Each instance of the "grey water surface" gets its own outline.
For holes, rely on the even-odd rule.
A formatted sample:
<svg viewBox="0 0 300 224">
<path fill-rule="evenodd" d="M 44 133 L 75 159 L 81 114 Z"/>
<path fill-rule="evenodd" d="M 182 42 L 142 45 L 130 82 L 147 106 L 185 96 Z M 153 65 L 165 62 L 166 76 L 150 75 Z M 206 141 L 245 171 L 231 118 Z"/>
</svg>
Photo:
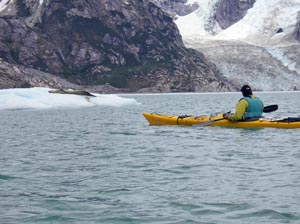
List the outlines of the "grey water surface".
<svg viewBox="0 0 300 224">
<path fill-rule="evenodd" d="M 196 115 L 233 110 L 240 97 L 239 93 L 213 93 L 209 94 L 163 94 L 141 95 L 119 95 L 122 97 L 133 98 L 142 104 L 119 107 L 99 107 L 70 109 L 66 108 L 37 110 L 0 110 L 0 223 L 6 224 L 27 223 L 109 223 L 113 224 L 138 223 L 172 224 L 207 223 L 225 224 L 272 223 L 300 223 L 300 130 L 268 129 L 248 129 L 207 127 L 149 126 L 141 113 L 144 111 L 171 114 L 191 114 Z M 300 112 L 300 92 L 276 92 L 274 93 L 256 93 L 264 100 L 265 105 L 278 104 L 279 110 L 265 116 L 298 116 Z"/>
</svg>

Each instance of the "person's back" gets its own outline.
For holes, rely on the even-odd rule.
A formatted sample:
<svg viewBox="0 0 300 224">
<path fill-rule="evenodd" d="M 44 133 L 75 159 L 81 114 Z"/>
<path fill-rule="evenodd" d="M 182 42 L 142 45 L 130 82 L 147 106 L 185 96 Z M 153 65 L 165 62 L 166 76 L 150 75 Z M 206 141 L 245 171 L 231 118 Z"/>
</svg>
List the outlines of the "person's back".
<svg viewBox="0 0 300 224">
<path fill-rule="evenodd" d="M 241 89 L 243 96 L 240 100 L 236 106 L 236 110 L 234 114 L 224 115 L 224 118 L 234 121 L 245 120 L 253 119 L 261 117 L 263 112 L 263 107 L 264 107 L 263 103 L 259 98 L 254 96 L 251 89 L 248 85 L 244 85 Z"/>
<path fill-rule="evenodd" d="M 243 116 L 244 121 L 245 120 L 254 118 L 258 118 L 262 116 L 263 108 L 263 104 L 261 100 L 259 98 L 252 95 L 251 96 L 242 98 L 242 100 L 246 100 L 248 104 L 245 112 Z"/>
</svg>

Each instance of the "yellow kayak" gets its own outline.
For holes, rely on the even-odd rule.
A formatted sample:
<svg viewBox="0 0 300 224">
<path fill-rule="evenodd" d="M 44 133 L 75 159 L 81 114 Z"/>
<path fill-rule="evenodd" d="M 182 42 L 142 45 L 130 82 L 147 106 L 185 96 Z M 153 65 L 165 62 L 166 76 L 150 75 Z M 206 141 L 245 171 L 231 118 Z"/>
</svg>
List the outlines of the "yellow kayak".
<svg viewBox="0 0 300 224">
<path fill-rule="evenodd" d="M 189 116 L 185 115 L 183 116 L 167 115 L 154 113 L 150 113 L 144 112 L 143 115 L 149 123 L 151 125 L 175 125 L 198 126 L 219 126 L 226 127 L 249 128 L 300 128 L 300 118 L 298 117 L 271 118 L 260 118 L 255 120 L 247 121 L 240 121 L 234 122 L 223 118 L 223 114 L 219 114 L 214 116 L 208 116 L 204 115 L 196 116 Z"/>
</svg>

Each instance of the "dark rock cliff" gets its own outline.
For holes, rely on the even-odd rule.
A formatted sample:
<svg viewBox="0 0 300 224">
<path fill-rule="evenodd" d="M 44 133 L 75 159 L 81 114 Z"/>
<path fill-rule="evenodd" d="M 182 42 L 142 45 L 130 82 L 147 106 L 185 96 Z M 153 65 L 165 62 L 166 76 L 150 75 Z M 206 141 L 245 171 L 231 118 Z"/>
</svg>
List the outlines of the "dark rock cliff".
<svg viewBox="0 0 300 224">
<path fill-rule="evenodd" d="M 219 24 L 222 29 L 225 29 L 237 22 L 244 17 L 247 12 L 248 9 L 253 7 L 254 4 L 256 0 L 220 0 L 217 5 L 216 14 L 216 20 Z"/>
<path fill-rule="evenodd" d="M 300 11 L 298 14 L 298 21 L 296 25 L 295 34 L 295 39 L 299 41 L 300 43 Z"/>
<path fill-rule="evenodd" d="M 61 77 L 75 84 L 89 86 L 102 85 L 106 84 L 132 92 L 139 91 L 159 91 L 163 92 L 180 91 L 206 91 L 229 90 L 230 84 L 221 77 L 215 68 L 201 53 L 185 48 L 178 30 L 170 17 L 154 4 L 146 0 L 122 0 L 118 1 L 102 0 L 76 0 L 70 1 L 50 0 L 44 1 L 42 6 L 38 1 L 27 0 L 23 1 L 16 0 L 10 6 L 12 10 L 8 10 L 6 15 L 0 16 L 0 57 L 6 62 L 31 68 Z"/>
</svg>

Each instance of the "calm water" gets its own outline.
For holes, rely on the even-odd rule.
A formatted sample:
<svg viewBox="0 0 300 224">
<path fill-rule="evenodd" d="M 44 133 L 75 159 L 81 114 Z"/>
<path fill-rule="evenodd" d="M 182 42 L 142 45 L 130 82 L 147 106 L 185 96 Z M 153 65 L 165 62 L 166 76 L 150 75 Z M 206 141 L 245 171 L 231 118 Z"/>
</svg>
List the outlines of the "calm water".
<svg viewBox="0 0 300 224">
<path fill-rule="evenodd" d="M 261 223 L 300 223 L 300 130 L 265 129 L 249 130 L 232 128 L 206 127 L 149 126 L 141 115 L 142 111 L 176 114 L 207 114 L 232 110 L 241 94 L 170 94 L 166 95 L 125 95 L 121 97 L 135 98 L 141 105 L 117 107 L 99 107 L 70 109 L 18 110 L 0 110 L 0 198 L 0 223 L 142 223 L 170 224 L 209 223 L 226 224 Z M 257 94 L 265 101 L 265 105 L 278 104 L 280 109 L 267 116 L 298 116 L 300 112 L 300 92 L 291 93 L 263 93 Z"/>
</svg>

